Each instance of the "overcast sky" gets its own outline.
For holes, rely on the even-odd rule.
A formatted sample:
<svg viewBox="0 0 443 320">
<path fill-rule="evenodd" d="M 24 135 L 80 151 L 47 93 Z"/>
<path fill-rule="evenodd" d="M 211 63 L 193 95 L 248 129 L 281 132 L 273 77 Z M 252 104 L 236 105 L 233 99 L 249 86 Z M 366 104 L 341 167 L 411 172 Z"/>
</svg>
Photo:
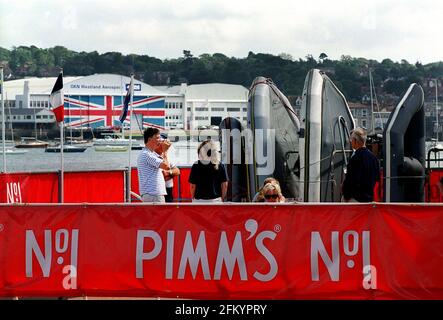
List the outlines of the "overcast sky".
<svg viewBox="0 0 443 320">
<path fill-rule="evenodd" d="M 322 51 L 332 59 L 339 59 L 342 54 L 380 60 L 387 58 L 397 61 L 405 59 L 412 63 L 419 61 L 423 63 L 443 61 L 443 0 L 314 0 L 249 0 L 133 0 L 125 1 L 103 0 L 79 0 L 75 1 L 57 0 L 0 0 L 0 46 L 8 49 L 21 45 L 45 48 L 61 45 L 75 51 L 97 51 L 101 53 L 112 51 L 150 55 L 161 59 L 181 57 L 183 49 L 190 50 L 194 57 L 204 53 L 219 53 L 240 58 L 247 56 L 248 52 L 277 54 L 286 53 L 297 59 L 312 54 L 316 59 Z"/>
</svg>

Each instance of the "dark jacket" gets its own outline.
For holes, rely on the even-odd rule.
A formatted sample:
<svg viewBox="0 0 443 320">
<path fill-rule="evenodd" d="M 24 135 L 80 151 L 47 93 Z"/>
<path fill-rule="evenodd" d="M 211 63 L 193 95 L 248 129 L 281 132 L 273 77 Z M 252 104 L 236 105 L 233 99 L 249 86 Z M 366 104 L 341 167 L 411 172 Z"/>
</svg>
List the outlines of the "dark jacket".
<svg viewBox="0 0 443 320">
<path fill-rule="evenodd" d="M 379 179 L 379 162 L 372 152 L 365 147 L 362 147 L 355 151 L 348 163 L 346 176 L 343 185 L 343 196 L 346 201 L 353 198 L 359 202 L 369 202 L 373 201 L 374 195 L 373 190 L 376 183 Z"/>
</svg>

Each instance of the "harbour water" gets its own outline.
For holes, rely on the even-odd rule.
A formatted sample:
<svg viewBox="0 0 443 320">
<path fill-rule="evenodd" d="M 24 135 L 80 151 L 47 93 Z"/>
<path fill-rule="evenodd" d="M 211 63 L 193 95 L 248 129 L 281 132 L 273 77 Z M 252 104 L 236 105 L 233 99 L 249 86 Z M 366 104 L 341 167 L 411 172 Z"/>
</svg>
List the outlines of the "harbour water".
<svg viewBox="0 0 443 320">
<path fill-rule="evenodd" d="M 123 170 L 129 166 L 129 151 L 123 152 L 96 152 L 94 147 L 89 147 L 85 152 L 77 153 L 64 153 L 64 171 L 86 171 L 109 170 Z M 53 172 L 61 169 L 60 153 L 51 153 L 47 152 L 42 148 L 36 149 L 27 149 L 26 154 L 7 154 L 6 159 L 6 172 Z M 190 166 L 198 159 L 197 150 L 197 144 L 193 143 L 187 145 L 179 145 L 170 149 L 169 154 L 170 161 L 181 166 Z M 141 150 L 131 150 L 131 165 L 136 168 L 137 162 L 137 158 Z M 1 161 L 2 171 L 5 171 L 3 167 L 3 161 Z"/>
<path fill-rule="evenodd" d="M 89 147 L 85 152 L 79 153 L 64 153 L 64 171 L 86 171 L 109 170 L 123 170 L 127 168 L 129 164 L 129 151 L 123 152 L 96 152 L 94 147 Z M 52 172 L 60 170 L 61 166 L 60 161 L 60 153 L 50 153 L 40 149 L 27 149 L 25 154 L 7 154 L 6 159 L 6 172 Z M 179 166 L 191 166 L 198 159 L 197 148 L 199 143 L 194 141 L 180 141 L 173 144 L 169 152 L 169 160 Z M 136 168 L 138 156 L 141 150 L 131 150 L 131 165 Z M 431 167 L 442 167 L 443 161 L 431 161 Z M 443 159 L 443 151 L 436 154 L 432 154 L 430 159 L 437 158 Z M 435 143 L 426 143 L 426 152 L 432 147 L 436 145 Z M 0 161 L 2 170 L 4 173 L 3 161 Z"/>
</svg>

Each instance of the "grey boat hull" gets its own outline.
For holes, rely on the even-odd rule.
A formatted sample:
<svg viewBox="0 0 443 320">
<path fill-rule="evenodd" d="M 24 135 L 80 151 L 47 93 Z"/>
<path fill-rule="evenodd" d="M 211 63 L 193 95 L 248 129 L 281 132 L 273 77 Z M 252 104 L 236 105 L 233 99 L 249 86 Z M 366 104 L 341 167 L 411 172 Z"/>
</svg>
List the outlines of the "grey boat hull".
<svg viewBox="0 0 443 320">
<path fill-rule="evenodd" d="M 341 197 L 341 185 L 344 179 L 347 160 L 352 153 L 349 138 L 349 133 L 354 127 L 354 119 L 344 96 L 325 73 L 313 68 L 308 74 L 305 81 L 302 105 L 300 115 L 300 166 L 300 200 L 306 202 L 339 202 Z"/>
<path fill-rule="evenodd" d="M 425 198 L 424 190 L 425 178 L 425 118 L 423 105 L 424 101 L 424 96 L 423 89 L 417 84 L 411 84 L 405 94 L 389 117 L 384 134 L 383 155 L 384 163 L 383 167 L 385 180 L 384 187 L 384 202 L 424 202 Z"/>
<path fill-rule="evenodd" d="M 263 77 L 257 77 L 253 82 L 249 91 L 248 124 L 248 130 L 245 136 L 246 160 L 248 164 L 247 169 L 248 193 L 251 200 L 261 187 L 265 178 L 272 176 L 280 182 L 284 197 L 297 199 L 299 195 L 299 157 L 298 153 L 299 143 L 298 135 L 300 124 L 295 112 L 288 100 L 280 91 L 272 81 Z"/>
</svg>

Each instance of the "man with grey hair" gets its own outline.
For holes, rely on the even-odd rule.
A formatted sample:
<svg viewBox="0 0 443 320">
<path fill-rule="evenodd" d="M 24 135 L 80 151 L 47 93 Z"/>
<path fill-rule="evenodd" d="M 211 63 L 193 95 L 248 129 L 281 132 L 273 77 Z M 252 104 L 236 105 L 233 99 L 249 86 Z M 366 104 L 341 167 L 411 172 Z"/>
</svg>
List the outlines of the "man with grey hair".
<svg viewBox="0 0 443 320">
<path fill-rule="evenodd" d="M 376 183 L 379 179 L 379 164 L 378 160 L 372 152 L 366 148 L 366 142 L 367 136 L 366 131 L 362 128 L 358 127 L 352 131 L 351 130 L 350 142 L 354 152 L 348 162 L 346 175 L 342 187 L 343 202 L 369 202 L 373 201 L 374 195 L 373 190 Z"/>
</svg>

